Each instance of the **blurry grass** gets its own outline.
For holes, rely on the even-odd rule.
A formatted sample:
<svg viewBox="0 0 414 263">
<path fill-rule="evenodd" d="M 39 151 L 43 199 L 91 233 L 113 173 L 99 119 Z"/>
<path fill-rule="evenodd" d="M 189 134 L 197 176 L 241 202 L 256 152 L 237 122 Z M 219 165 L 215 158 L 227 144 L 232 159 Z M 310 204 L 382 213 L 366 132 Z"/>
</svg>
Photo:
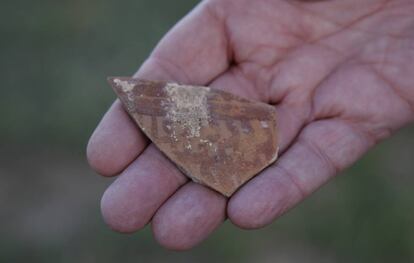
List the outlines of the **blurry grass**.
<svg viewBox="0 0 414 263">
<path fill-rule="evenodd" d="M 23 5 L 18 1 L 4 3 L 0 12 L 0 31 L 3 39 L 0 43 L 0 68 L 3 90 L 7 91 L 0 96 L 0 110 L 3 120 L 0 124 L 0 139 L 11 143 L 64 145 L 68 147 L 79 147 L 87 138 L 101 115 L 110 104 L 114 97 L 106 82 L 107 75 L 130 75 L 134 73 L 163 34 L 194 5 L 195 1 L 180 1 L 179 3 L 168 1 L 78 1 L 45 1 L 41 2 L 25 1 Z"/>
<path fill-rule="evenodd" d="M 0 71 L 2 82 L 0 101 L 0 222 L 0 262 L 242 262 L 414 262 L 414 211 L 412 187 L 413 183 L 414 129 L 408 128 L 375 149 L 356 165 L 269 227 L 255 231 L 242 231 L 227 223 L 202 244 L 193 250 L 181 253 L 167 251 L 159 247 L 152 238 L 150 228 L 134 235 L 122 235 L 111 232 L 103 223 L 99 211 L 99 199 L 110 179 L 99 178 L 89 170 L 84 159 L 84 148 L 89 135 L 114 98 L 105 81 L 107 75 L 132 75 L 162 35 L 197 2 L 195 1 L 145 1 L 141 0 L 115 1 L 77 1 L 2 1 L 0 11 Z"/>
</svg>

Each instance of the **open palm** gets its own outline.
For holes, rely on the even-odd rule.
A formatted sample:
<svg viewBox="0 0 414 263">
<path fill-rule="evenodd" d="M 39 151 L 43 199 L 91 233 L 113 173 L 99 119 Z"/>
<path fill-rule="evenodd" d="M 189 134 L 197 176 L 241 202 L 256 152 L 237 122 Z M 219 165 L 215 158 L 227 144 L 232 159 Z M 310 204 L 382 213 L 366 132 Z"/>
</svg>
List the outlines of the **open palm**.
<svg viewBox="0 0 414 263">
<path fill-rule="evenodd" d="M 189 84 L 206 85 L 272 104 L 277 108 L 280 131 L 281 156 L 279 160 L 245 185 L 229 199 L 205 187 L 191 182 L 147 140 L 123 110 L 118 100 L 113 104 L 90 139 L 87 152 L 90 164 L 99 173 L 106 176 L 120 175 L 103 196 L 101 205 L 104 218 L 110 227 L 121 232 L 133 232 L 142 228 L 151 221 L 155 238 L 164 246 L 175 249 L 188 249 L 204 239 L 228 217 L 235 224 L 243 228 L 256 228 L 264 226 L 298 203 L 340 171 L 350 165 L 371 147 L 414 119 L 414 0 L 342 0 L 320 1 L 258 0 L 212 0 L 203 2 L 181 21 L 166 35 L 136 74 L 139 78 L 169 80 Z"/>
</svg>

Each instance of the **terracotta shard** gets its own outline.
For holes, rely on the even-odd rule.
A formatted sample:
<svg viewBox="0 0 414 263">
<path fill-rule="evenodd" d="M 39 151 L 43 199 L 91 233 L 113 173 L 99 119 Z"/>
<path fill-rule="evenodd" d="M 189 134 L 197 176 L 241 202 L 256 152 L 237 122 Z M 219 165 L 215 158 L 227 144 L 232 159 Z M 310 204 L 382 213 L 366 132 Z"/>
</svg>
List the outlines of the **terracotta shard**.
<svg viewBox="0 0 414 263">
<path fill-rule="evenodd" d="M 274 107 L 263 103 L 251 101 L 214 88 L 182 85 L 160 81 L 151 81 L 126 77 L 112 77 L 108 80 L 123 104 L 125 108 L 141 129 L 162 152 L 184 173 L 194 181 L 210 187 L 226 196 L 231 196 L 239 187 L 277 159 L 278 147 L 276 115 Z"/>
</svg>

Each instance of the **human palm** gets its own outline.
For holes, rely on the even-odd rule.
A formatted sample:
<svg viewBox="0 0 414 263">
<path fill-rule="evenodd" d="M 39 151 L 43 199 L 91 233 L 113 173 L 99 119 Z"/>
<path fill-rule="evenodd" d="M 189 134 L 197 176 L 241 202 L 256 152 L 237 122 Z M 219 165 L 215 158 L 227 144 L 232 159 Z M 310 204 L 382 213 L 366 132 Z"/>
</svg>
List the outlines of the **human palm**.
<svg viewBox="0 0 414 263">
<path fill-rule="evenodd" d="M 151 220 L 154 237 L 165 247 L 176 249 L 188 249 L 204 239 L 228 217 L 235 224 L 243 228 L 259 228 L 269 223 L 302 200 L 340 171 L 350 165 L 371 147 L 414 119 L 414 0 L 358 0 L 306 1 L 272 0 L 212 0 L 203 2 L 169 32 L 142 66 L 135 76 L 140 78 L 169 80 L 189 84 L 206 85 L 272 104 L 277 108 L 281 155 L 278 161 L 247 183 L 229 199 L 203 186 L 191 182 L 150 143 L 129 118 L 118 100 L 113 104 L 91 137 L 87 151 L 90 164 L 99 173 L 106 176 L 120 175 L 105 192 L 101 205 L 104 219 L 112 229 L 122 232 L 133 232 L 142 228 Z"/>
</svg>

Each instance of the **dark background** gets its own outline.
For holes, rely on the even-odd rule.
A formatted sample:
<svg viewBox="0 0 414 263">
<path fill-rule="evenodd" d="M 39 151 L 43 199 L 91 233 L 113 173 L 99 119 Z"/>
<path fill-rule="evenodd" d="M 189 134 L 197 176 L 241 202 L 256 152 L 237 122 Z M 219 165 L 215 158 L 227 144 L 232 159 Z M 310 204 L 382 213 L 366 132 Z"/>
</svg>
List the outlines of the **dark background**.
<svg viewBox="0 0 414 263">
<path fill-rule="evenodd" d="M 198 2 L 189 0 L 171 1 L 152 0 L 102 1 L 93 0 L 49 1 L 4 1 L 0 3 L 0 217 L 0 262 L 224 262 L 414 262 L 414 199 L 413 185 L 414 127 L 408 127 L 374 149 L 353 167 L 342 174 L 295 209 L 270 226 L 256 231 L 242 231 L 227 222 L 205 242 L 191 251 L 180 253 L 167 251 L 156 244 L 148 228 L 134 235 L 123 235 L 111 232 L 103 223 L 99 210 L 100 195 L 112 180 L 99 177 L 89 169 L 85 160 L 85 147 L 89 136 L 101 117 L 115 97 L 106 83 L 106 75 L 132 75 L 164 33 Z"/>
</svg>

